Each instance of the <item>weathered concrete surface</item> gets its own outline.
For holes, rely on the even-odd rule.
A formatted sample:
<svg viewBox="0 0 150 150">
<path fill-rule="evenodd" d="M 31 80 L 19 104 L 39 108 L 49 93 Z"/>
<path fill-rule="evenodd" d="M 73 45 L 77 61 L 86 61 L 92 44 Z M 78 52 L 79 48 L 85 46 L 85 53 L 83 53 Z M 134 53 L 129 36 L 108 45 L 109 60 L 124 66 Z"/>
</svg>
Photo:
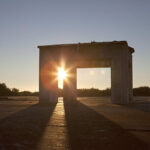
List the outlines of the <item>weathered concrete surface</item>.
<svg viewBox="0 0 150 150">
<path fill-rule="evenodd" d="M 5 150 L 25 150 L 23 149 L 31 150 L 35 149 L 40 150 L 95 150 L 103 149 L 112 150 L 112 149 L 125 150 L 129 149 L 134 150 L 150 150 L 150 97 L 138 97 L 134 99 L 138 100 L 133 104 L 127 105 L 121 105 L 111 104 L 110 99 L 106 97 L 96 98 L 78 98 L 78 100 L 71 103 L 64 103 L 61 97 L 56 105 L 39 105 L 37 98 L 36 100 L 25 97 L 20 100 L 16 97 L 14 100 L 0 101 L 0 149 Z"/>
<path fill-rule="evenodd" d="M 76 99 L 76 68 L 90 68 L 111 67 L 111 90 L 112 94 L 111 95 L 112 103 L 119 104 L 126 104 L 130 103 L 133 99 L 132 84 L 132 54 L 135 50 L 127 45 L 129 44 L 125 41 L 113 41 L 111 42 L 97 42 L 85 43 L 63 44 L 53 45 L 37 46 L 40 50 L 40 54 L 39 58 L 40 60 L 39 75 L 39 85 L 40 99 L 40 103 L 48 103 L 57 102 L 57 88 L 58 84 L 56 79 L 55 81 L 56 76 L 57 68 L 61 66 L 62 62 L 64 65 L 66 70 L 69 70 L 67 74 L 72 74 L 73 78 L 68 78 L 68 82 L 65 81 L 63 91 L 64 95 L 64 99 L 72 99 Z"/>
</svg>

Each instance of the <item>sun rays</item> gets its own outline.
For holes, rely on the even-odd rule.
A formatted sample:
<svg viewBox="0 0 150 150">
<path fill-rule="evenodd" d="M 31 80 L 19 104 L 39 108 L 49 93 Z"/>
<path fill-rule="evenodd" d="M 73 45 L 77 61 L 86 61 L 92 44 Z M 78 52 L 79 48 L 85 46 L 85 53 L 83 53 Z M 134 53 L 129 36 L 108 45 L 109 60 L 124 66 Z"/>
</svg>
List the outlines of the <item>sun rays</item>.
<svg viewBox="0 0 150 150">
<path fill-rule="evenodd" d="M 58 67 L 58 75 L 57 73 L 58 81 L 58 86 L 59 88 L 63 88 L 63 82 L 67 77 L 67 73 L 64 69 L 63 67 Z"/>
</svg>

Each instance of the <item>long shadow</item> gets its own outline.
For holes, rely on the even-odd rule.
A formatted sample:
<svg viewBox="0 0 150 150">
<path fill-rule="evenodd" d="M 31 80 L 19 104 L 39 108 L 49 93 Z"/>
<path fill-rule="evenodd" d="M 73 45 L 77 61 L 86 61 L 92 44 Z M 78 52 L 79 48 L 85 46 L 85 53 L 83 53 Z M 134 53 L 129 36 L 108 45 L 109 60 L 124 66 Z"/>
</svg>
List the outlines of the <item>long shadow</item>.
<svg viewBox="0 0 150 150">
<path fill-rule="evenodd" d="M 146 112 L 148 112 L 149 114 L 150 110 L 150 102 L 146 102 L 136 103 L 137 102 L 134 103 L 129 105 L 128 107 L 139 110 Z"/>
<path fill-rule="evenodd" d="M 64 100 L 64 103 L 66 118 L 68 132 L 68 136 L 71 150 L 123 150 L 149 150 L 150 146 L 138 139 L 133 135 L 127 131 L 123 129 L 118 125 L 107 119 L 92 109 L 86 106 L 78 101 L 74 101 L 69 103 Z"/>
<path fill-rule="evenodd" d="M 0 149 L 13 150 L 17 150 L 19 149 L 24 150 L 24 149 L 28 150 L 32 150 L 36 149 L 41 137 L 53 111 L 56 105 L 57 104 L 54 104 L 50 106 L 48 105 L 35 104 L 31 106 L 30 106 L 27 108 L 3 119 L 1 120 L 0 121 Z"/>
</svg>

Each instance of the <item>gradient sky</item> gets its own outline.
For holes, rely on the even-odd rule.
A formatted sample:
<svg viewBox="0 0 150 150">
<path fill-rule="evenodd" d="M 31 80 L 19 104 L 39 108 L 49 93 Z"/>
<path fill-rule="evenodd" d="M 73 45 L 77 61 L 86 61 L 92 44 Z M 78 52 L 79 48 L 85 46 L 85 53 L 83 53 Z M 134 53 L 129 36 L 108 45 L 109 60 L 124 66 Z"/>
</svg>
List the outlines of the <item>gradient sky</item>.
<svg viewBox="0 0 150 150">
<path fill-rule="evenodd" d="M 95 41 L 99 42 L 104 41 L 123 40 L 127 40 L 129 45 L 135 48 L 135 52 L 133 58 L 133 83 L 134 87 L 143 86 L 150 86 L 150 12 L 150 0 L 0 0 L 0 82 L 5 82 L 10 88 L 15 87 L 21 90 L 29 90 L 34 91 L 38 90 L 38 74 L 39 56 L 37 45 L 47 45 L 61 43 L 65 43 L 88 42 Z M 110 86 L 110 69 L 78 69 L 78 88 L 94 87 L 102 89 Z"/>
</svg>

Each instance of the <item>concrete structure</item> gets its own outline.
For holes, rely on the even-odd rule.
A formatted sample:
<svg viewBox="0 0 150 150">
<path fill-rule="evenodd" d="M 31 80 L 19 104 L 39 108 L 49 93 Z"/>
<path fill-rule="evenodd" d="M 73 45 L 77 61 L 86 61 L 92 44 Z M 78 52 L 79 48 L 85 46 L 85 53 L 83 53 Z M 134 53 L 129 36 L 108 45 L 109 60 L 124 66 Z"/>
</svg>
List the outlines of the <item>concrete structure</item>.
<svg viewBox="0 0 150 150">
<path fill-rule="evenodd" d="M 76 99 L 76 68 L 90 68 L 111 67 L 111 89 L 112 103 L 121 104 L 127 104 L 132 101 L 133 94 L 132 93 L 132 54 L 135 50 L 133 48 L 129 47 L 126 41 L 114 41 L 112 42 L 93 42 L 89 43 L 67 44 L 54 45 L 40 46 L 37 47 L 40 49 L 40 76 L 39 82 L 40 102 L 42 103 L 57 102 L 58 98 L 57 93 L 58 86 L 57 75 L 57 70 L 58 66 L 61 66 L 61 63 L 64 62 L 65 68 L 69 70 L 69 75 L 66 81 L 64 81 L 63 94 L 64 92 L 64 100 L 71 101 Z"/>
</svg>

